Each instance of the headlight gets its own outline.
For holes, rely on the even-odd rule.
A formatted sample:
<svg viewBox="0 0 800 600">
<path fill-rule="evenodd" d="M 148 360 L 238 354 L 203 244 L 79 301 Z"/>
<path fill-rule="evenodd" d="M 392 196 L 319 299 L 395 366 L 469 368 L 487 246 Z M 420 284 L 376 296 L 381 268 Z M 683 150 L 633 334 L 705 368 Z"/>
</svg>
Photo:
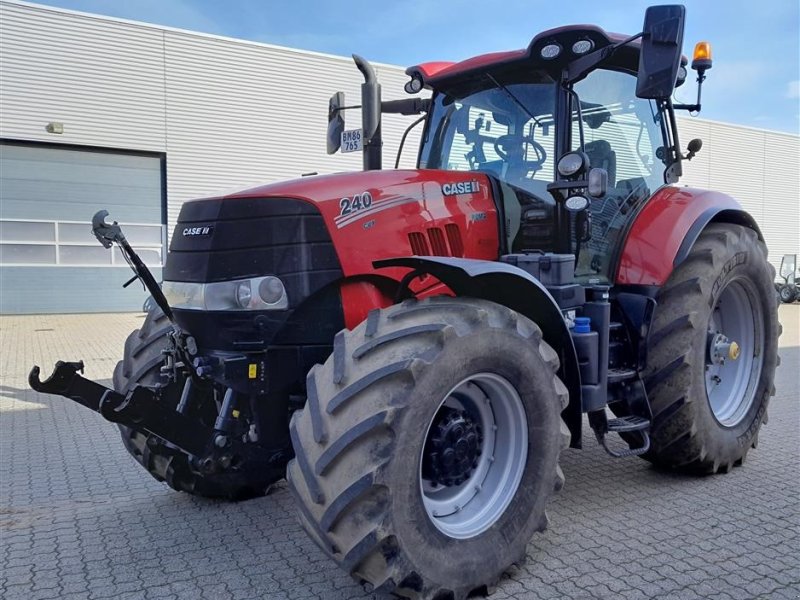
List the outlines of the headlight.
<svg viewBox="0 0 800 600">
<path fill-rule="evenodd" d="M 557 164 L 558 173 L 563 177 L 571 177 L 579 174 L 583 172 L 588 164 L 588 160 L 585 154 L 581 152 L 569 152 L 561 157 Z"/>
<path fill-rule="evenodd" d="M 589 200 L 585 196 L 575 195 L 568 198 L 565 202 L 565 206 L 568 211 L 573 212 L 579 212 L 585 210 L 589 205 Z"/>
<path fill-rule="evenodd" d="M 232 281 L 208 283 L 199 283 L 163 281 L 162 290 L 172 308 L 194 310 L 220 311 L 243 310 L 282 310 L 288 308 L 288 298 L 285 287 L 280 279 L 274 276 L 268 276 Z"/>
<path fill-rule="evenodd" d="M 237 284 L 236 291 L 236 300 L 240 308 L 245 309 L 249 308 L 252 298 L 252 293 L 249 279 L 248 281 L 243 281 Z"/>
<path fill-rule="evenodd" d="M 285 289 L 281 280 L 273 276 L 262 278 L 258 288 L 258 292 L 261 300 L 268 305 L 274 305 L 280 302 L 285 296 Z"/>
</svg>

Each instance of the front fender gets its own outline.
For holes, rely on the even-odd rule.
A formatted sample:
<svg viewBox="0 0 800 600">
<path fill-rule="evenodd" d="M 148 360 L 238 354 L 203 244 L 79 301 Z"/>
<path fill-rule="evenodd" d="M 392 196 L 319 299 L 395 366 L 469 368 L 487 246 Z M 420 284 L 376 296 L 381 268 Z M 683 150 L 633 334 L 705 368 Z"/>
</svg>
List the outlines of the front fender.
<svg viewBox="0 0 800 600">
<path fill-rule="evenodd" d="M 577 357 L 570 333 L 559 307 L 542 283 L 525 271 L 508 263 L 461 258 L 410 256 L 374 261 L 373 266 L 377 269 L 392 267 L 406 267 L 432 275 L 447 286 L 457 296 L 465 296 L 485 299 L 505 306 L 527 317 L 536 323 L 542 331 L 543 339 L 558 352 L 561 363 L 559 375 L 569 392 L 570 402 L 562 415 L 572 434 L 571 447 L 580 447 L 582 418 L 580 376 Z"/>
</svg>

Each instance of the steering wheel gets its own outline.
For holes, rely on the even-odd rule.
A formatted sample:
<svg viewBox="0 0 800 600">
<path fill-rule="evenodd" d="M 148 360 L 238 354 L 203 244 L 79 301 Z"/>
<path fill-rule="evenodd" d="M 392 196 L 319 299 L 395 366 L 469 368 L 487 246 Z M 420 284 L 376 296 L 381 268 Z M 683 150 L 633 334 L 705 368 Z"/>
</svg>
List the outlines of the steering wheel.
<svg viewBox="0 0 800 600">
<path fill-rule="evenodd" d="M 524 167 L 526 173 L 529 171 L 537 171 L 541 169 L 546 160 L 547 156 L 545 148 L 532 137 L 525 137 L 512 134 L 506 134 L 498 137 L 494 140 L 494 149 L 497 155 L 505 162 L 513 162 L 518 161 L 519 166 Z M 526 145 L 531 147 L 536 157 L 534 160 L 524 158 Z"/>
</svg>

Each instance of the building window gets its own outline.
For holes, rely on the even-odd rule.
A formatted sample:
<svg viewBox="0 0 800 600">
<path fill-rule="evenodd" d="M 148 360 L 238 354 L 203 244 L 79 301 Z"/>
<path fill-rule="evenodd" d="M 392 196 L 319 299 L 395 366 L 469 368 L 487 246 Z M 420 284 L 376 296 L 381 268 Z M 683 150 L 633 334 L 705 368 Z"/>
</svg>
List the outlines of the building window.
<svg viewBox="0 0 800 600">
<path fill-rule="evenodd" d="M 73 221 L 48 221 L 0 219 L 0 266 L 55 266 L 104 267 L 127 266 L 124 256 L 116 247 L 111 251 L 106 250 L 95 240 L 89 223 Z M 130 244 L 149 267 L 163 267 L 166 230 L 162 224 L 125 224 L 124 232 Z"/>
</svg>

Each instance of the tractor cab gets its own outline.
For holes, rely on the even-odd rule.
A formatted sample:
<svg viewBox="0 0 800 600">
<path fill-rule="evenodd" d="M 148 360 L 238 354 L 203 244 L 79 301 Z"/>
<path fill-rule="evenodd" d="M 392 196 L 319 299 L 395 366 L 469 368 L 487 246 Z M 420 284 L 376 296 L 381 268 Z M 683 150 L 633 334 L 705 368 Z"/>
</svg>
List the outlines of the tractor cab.
<svg viewBox="0 0 800 600">
<path fill-rule="evenodd" d="M 576 275 L 581 281 L 608 282 L 611 277 L 611 252 L 635 209 L 667 181 L 670 158 L 669 114 L 656 100 L 636 98 L 636 72 L 597 68 L 573 87 L 569 112 L 561 119 L 557 112 L 558 83 L 544 71 L 532 72 L 521 67 L 505 75 L 504 84 L 487 70 L 485 77 L 457 81 L 435 92 L 419 158 L 420 168 L 483 172 L 498 181 L 508 225 L 509 247 L 515 252 L 535 249 L 547 251 L 562 250 L 577 254 Z M 606 180 L 603 193 L 589 200 L 584 240 L 573 241 L 571 248 L 559 247 L 556 197 L 549 188 L 559 179 L 557 156 L 571 154 L 561 167 L 567 177 L 593 169 Z M 562 143 L 567 152 L 557 151 Z"/>
</svg>

